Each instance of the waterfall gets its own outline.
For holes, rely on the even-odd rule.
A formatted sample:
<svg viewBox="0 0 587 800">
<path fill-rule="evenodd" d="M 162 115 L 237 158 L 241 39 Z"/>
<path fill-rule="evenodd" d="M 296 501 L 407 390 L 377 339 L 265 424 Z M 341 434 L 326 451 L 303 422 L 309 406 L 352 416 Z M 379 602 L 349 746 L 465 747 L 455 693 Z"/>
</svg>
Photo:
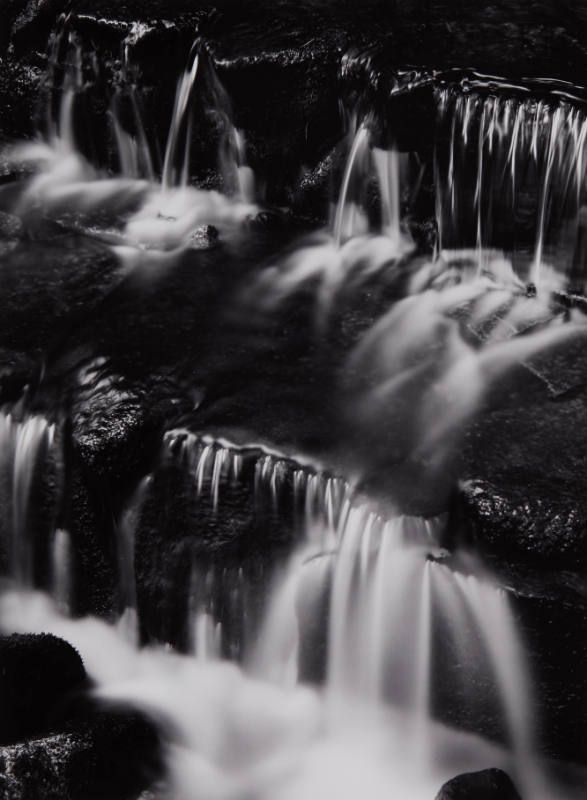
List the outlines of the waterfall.
<svg viewBox="0 0 587 800">
<path fill-rule="evenodd" d="M 52 553 L 52 595 L 59 611 L 65 615 L 71 612 L 72 606 L 72 593 L 73 571 L 71 537 L 66 530 L 57 528 L 54 534 Z"/>
<path fill-rule="evenodd" d="M 13 415 L 1 413 L 0 418 L 0 489 L 3 508 L 5 512 L 3 549 L 6 555 L 8 571 L 17 581 L 25 585 L 32 585 L 34 576 L 35 524 L 32 517 L 36 504 L 40 502 L 37 490 L 39 472 L 46 470 L 50 452 L 55 438 L 55 426 L 40 416 L 30 416 L 18 421 Z"/>
<path fill-rule="evenodd" d="M 370 226 L 364 194 L 371 177 L 375 176 L 379 191 L 381 220 L 379 226 L 381 234 L 387 238 L 399 254 L 407 252 L 411 249 L 411 243 L 402 226 L 400 200 L 402 162 L 405 162 L 405 154 L 401 154 L 395 149 L 384 150 L 371 144 L 371 134 L 368 121 L 363 121 L 350 136 L 352 142 L 345 165 L 340 192 L 334 215 L 333 226 L 333 238 L 339 248 L 348 240 L 369 232 Z"/>
<path fill-rule="evenodd" d="M 343 177 L 339 199 L 336 210 L 334 222 L 334 240 L 340 246 L 344 240 L 367 230 L 367 224 L 361 206 L 349 197 L 351 181 L 356 169 L 364 176 L 365 170 L 365 162 L 368 152 L 369 131 L 366 125 L 359 125 L 353 140 Z"/>
<path fill-rule="evenodd" d="M 384 523 L 363 509 L 355 509 L 340 533 L 342 537 L 333 567 L 330 609 L 328 685 L 337 703 L 350 694 L 367 703 L 377 712 L 383 701 L 390 700 L 407 710 L 413 722 L 405 730 L 414 752 L 429 759 L 433 756 L 431 741 L 426 743 L 427 721 L 432 717 L 435 665 L 442 658 L 446 640 L 452 642 L 454 665 L 472 664 L 487 649 L 486 682 L 496 687 L 513 749 L 523 759 L 529 758 L 532 748 L 532 721 L 528 678 L 505 595 L 487 580 L 472 575 L 464 576 L 433 559 L 440 550 L 437 531 L 442 529 L 439 522 L 400 518 Z M 456 696 L 466 691 L 470 673 L 459 671 L 451 675 L 450 685 Z M 465 701 L 472 704 L 471 714 L 478 699 L 469 695 Z M 443 640 L 434 635 L 436 626 L 442 626 Z"/>
<path fill-rule="evenodd" d="M 21 630 L 50 630 L 68 639 L 79 649 L 102 697 L 134 703 L 169 722 L 168 783 L 162 796 L 176 800 L 253 796 L 308 800 L 321 792 L 337 790 L 338 796 L 351 800 L 356 791 L 353 770 L 373 800 L 386 798 L 391 787 L 418 800 L 428 799 L 443 781 L 461 767 L 474 768 L 491 763 L 507 766 L 526 795 L 545 800 L 553 795 L 539 778 L 532 751 L 534 725 L 528 675 L 506 596 L 486 576 L 461 573 L 443 563 L 446 555 L 439 545 L 445 522 L 404 517 L 386 518 L 362 502 L 347 502 L 334 531 L 307 530 L 299 548 L 277 573 L 253 656 L 244 672 L 222 660 L 221 625 L 204 609 L 193 616 L 195 658 L 152 648 L 140 650 L 113 628 L 95 620 L 71 620 L 56 614 L 41 596 L 5 593 L 0 599 L 0 626 Z M 496 696 L 493 714 L 504 724 L 514 760 L 509 760 L 500 749 L 436 723 L 438 681 L 446 692 L 447 685 L 461 715 L 476 717 L 477 704 Z M 305 636 L 314 636 L 317 619 L 326 627 L 328 670 L 323 692 L 299 684 L 297 676 Z M 222 578 L 225 599 L 240 576 Z M 326 619 L 321 614 L 324 589 L 330 597 Z"/>
<path fill-rule="evenodd" d="M 115 531 L 117 545 L 118 567 L 118 582 L 120 619 L 119 624 L 125 636 L 132 642 L 138 644 L 139 638 L 135 570 L 134 563 L 135 537 L 137 528 L 140 523 L 140 514 L 147 495 L 152 478 L 148 475 L 140 481 L 138 486 L 127 503 L 124 509 Z"/>
<path fill-rule="evenodd" d="M 137 85 L 137 79 L 131 56 L 132 48 L 140 39 L 143 34 L 149 31 L 149 27 L 135 22 L 122 43 L 121 85 L 112 97 L 110 112 L 120 170 L 123 175 L 136 179 L 145 178 L 151 182 L 155 181 L 155 172 L 154 161 L 141 110 L 140 94 Z M 122 110 L 125 105 L 130 105 L 130 114 L 134 129 L 129 132 L 122 119 Z"/>
<path fill-rule="evenodd" d="M 465 92 L 450 85 L 437 90 L 438 117 L 435 160 L 436 166 L 437 218 L 441 249 L 448 252 L 474 246 L 480 270 L 485 266 L 486 253 L 495 248 L 508 251 L 523 278 L 539 285 L 546 265 L 554 264 L 563 275 L 584 266 L 577 264 L 581 209 L 584 203 L 586 118 L 583 110 L 562 99 L 549 101 L 529 99 L 523 95 L 485 95 L 475 91 Z"/>
<path fill-rule="evenodd" d="M 310 461 L 306 467 L 300 466 L 300 461 L 276 450 L 271 450 L 260 444 L 241 446 L 226 440 L 213 439 L 179 429 L 170 431 L 165 436 L 164 449 L 166 457 L 184 466 L 193 479 L 196 498 L 206 497 L 216 512 L 222 501 L 223 487 L 229 487 L 240 481 L 250 483 L 255 506 L 268 508 L 274 513 L 292 514 L 303 527 L 310 528 L 323 523 L 329 531 L 335 528 L 353 491 L 351 486 L 344 480 L 312 466 Z"/>
<path fill-rule="evenodd" d="M 127 264 L 135 263 L 137 250 L 174 251 L 201 246 L 198 233 L 211 224 L 229 237 L 256 211 L 254 174 L 247 163 L 244 135 L 234 124 L 229 99 L 216 74 L 211 59 L 203 56 L 199 39 L 194 42 L 183 73 L 178 80 L 160 182 L 156 181 L 153 148 L 148 139 L 136 85 L 129 44 L 138 34 L 131 30 L 123 43 L 121 84 L 112 95 L 109 114 L 120 174 L 113 176 L 91 164 L 78 147 L 76 131 L 80 121 L 79 97 L 90 90 L 84 82 L 84 48 L 63 18 L 61 29 L 55 34 L 49 58 L 48 141 L 24 143 L 13 148 L 9 154 L 15 163 L 33 165 L 37 173 L 23 191 L 17 211 L 25 216 L 38 214 L 40 207 L 64 216 L 73 226 L 118 247 L 118 254 Z M 221 121 L 222 133 L 218 142 L 218 158 L 223 176 L 225 193 L 190 186 L 192 138 L 195 124 L 193 102 L 200 83 L 207 86 L 206 100 L 213 105 L 208 111 Z M 126 220 L 121 227 L 104 226 L 95 219 L 115 211 Z M 130 122 L 123 120 L 122 107 L 130 106 Z"/>
<path fill-rule="evenodd" d="M 230 557 L 210 556 L 203 558 L 199 551 L 196 537 L 191 557 L 191 576 L 186 590 L 188 594 L 186 627 L 188 647 L 201 658 L 229 657 L 238 661 L 254 657 L 255 644 L 272 589 L 283 572 L 283 562 L 296 549 L 298 540 L 315 532 L 321 549 L 326 548 L 349 504 L 353 489 L 346 481 L 308 464 L 304 466 L 283 453 L 252 445 L 244 447 L 177 429 L 166 433 L 158 470 L 177 470 L 186 480 L 181 479 L 181 488 L 174 486 L 184 499 L 189 520 L 193 514 L 215 526 L 216 518 L 225 519 L 237 513 L 244 513 L 259 532 L 277 525 L 284 527 L 281 546 L 275 556 L 268 552 L 266 562 L 245 559 L 234 565 Z M 121 566 L 119 570 L 121 607 L 130 609 L 122 615 L 124 621 L 132 609 L 138 611 L 134 591 L 133 542 L 140 531 L 142 509 L 149 504 L 153 485 L 157 484 L 157 469 L 152 476 L 142 480 L 127 505 L 117 530 Z"/>
<path fill-rule="evenodd" d="M 165 153 L 162 178 L 163 190 L 168 189 L 176 185 L 184 185 L 189 171 L 189 154 L 191 127 L 188 115 L 190 97 L 197 77 L 200 58 L 198 42 L 193 48 L 188 61 L 188 65 L 178 83 Z M 183 164 L 179 172 L 176 165 L 177 152 L 180 145 L 180 134 L 184 135 L 184 149 Z"/>
</svg>

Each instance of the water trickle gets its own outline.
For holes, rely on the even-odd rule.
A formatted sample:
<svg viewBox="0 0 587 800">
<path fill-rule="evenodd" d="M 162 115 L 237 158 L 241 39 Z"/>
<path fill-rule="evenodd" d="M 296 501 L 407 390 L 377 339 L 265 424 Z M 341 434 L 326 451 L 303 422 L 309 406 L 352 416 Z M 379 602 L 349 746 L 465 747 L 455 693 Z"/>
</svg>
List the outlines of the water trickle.
<svg viewBox="0 0 587 800">
<path fill-rule="evenodd" d="M 62 29 L 55 35 L 50 56 L 48 140 L 22 144 L 11 149 L 8 156 L 17 163 L 32 165 L 37 173 L 24 186 L 16 211 L 24 217 L 38 215 L 41 210 L 65 217 L 68 223 L 118 247 L 116 253 L 131 266 L 142 259 L 136 257 L 136 250 L 175 251 L 200 245 L 197 234 L 203 226 L 213 225 L 226 235 L 232 235 L 257 208 L 252 204 L 255 193 L 254 176 L 247 163 L 244 136 L 233 124 L 229 100 L 210 63 L 206 61 L 205 80 L 212 89 L 206 93 L 216 107 L 209 110 L 222 120 L 223 135 L 219 144 L 219 158 L 226 194 L 192 187 L 190 158 L 194 117 L 193 98 L 200 82 L 197 76 L 203 71 L 199 39 L 194 43 L 184 72 L 178 82 L 161 175 L 161 183 L 156 182 L 155 157 L 157 150 L 148 138 L 129 48 L 123 43 L 122 75 L 110 102 L 110 120 L 121 174 L 114 177 L 92 165 L 79 148 L 75 133 L 79 123 L 78 96 L 87 90 L 83 80 L 85 53 L 80 42 L 64 20 Z M 115 224 L 103 225 L 102 218 L 119 217 Z"/>
<path fill-rule="evenodd" d="M 0 418 L 0 489 L 2 496 L 2 506 L 6 511 L 4 534 L 4 546 L 11 574 L 21 584 L 32 585 L 34 566 L 34 522 L 32 516 L 36 504 L 41 501 L 37 495 L 33 503 L 33 492 L 38 490 L 39 475 L 46 469 L 55 435 L 55 427 L 42 417 L 32 416 L 19 420 L 10 415 L 1 413 Z"/>
<path fill-rule="evenodd" d="M 63 16 L 59 28 L 53 35 L 48 58 L 49 68 L 46 80 L 46 87 L 49 94 L 49 101 L 47 105 L 47 124 L 49 140 L 64 153 L 77 153 L 77 145 L 74 124 L 74 106 L 78 95 L 83 87 L 82 60 L 82 47 L 76 35 L 67 26 L 67 18 Z"/>
<path fill-rule="evenodd" d="M 199 42 L 195 42 L 185 70 L 178 83 L 163 165 L 162 181 L 163 191 L 167 190 L 176 185 L 186 185 L 189 172 L 189 155 L 191 128 L 189 107 L 190 99 L 196 80 L 200 59 Z M 178 154 L 183 142 L 183 161 L 181 165 L 177 164 Z"/>
<path fill-rule="evenodd" d="M 508 599 L 476 562 L 443 551 L 444 520 L 403 517 L 369 503 L 350 483 L 318 466 L 260 446 L 243 446 L 182 430 L 168 431 L 159 463 L 129 498 L 116 526 L 119 619 L 116 626 L 65 619 L 72 606 L 72 541 L 67 531 L 50 529 L 51 589 L 61 616 L 42 598 L 29 594 L 0 594 L 0 624 L 6 629 L 51 629 L 78 644 L 103 696 L 134 701 L 168 719 L 170 783 L 161 796 L 175 800 L 310 800 L 322 796 L 353 800 L 360 791 L 371 800 L 396 796 L 429 800 L 444 779 L 463 769 L 506 764 L 531 798 L 550 797 L 535 766 L 531 684 Z M 341 358 L 340 405 L 344 406 L 352 444 L 366 442 L 366 468 L 359 453 L 348 455 L 355 479 L 368 478 L 379 454 L 418 469 L 415 492 L 441 482 L 450 453 L 486 394 L 508 370 L 587 332 L 584 315 L 560 310 L 550 293 L 564 291 L 584 211 L 586 115 L 565 101 L 550 103 L 443 88 L 437 92 L 436 203 L 440 253 L 434 262 L 406 261 L 413 246 L 402 217 L 402 189 L 409 178 L 408 155 L 373 146 L 372 119 L 351 125 L 348 157 L 331 226 L 262 273 L 266 294 L 253 287 L 254 300 L 274 311 L 300 287 L 314 292 L 318 339 L 345 300 L 355 298 L 374 278 L 394 300 L 375 322 L 358 333 L 347 359 Z M 18 152 L 41 169 L 24 187 L 18 211 L 97 215 L 105 210 L 117 217 L 116 239 L 141 267 L 172 263 L 176 252 L 190 247 L 199 226 L 213 224 L 229 235 L 254 211 L 255 188 L 243 131 L 237 129 L 228 98 L 197 41 L 177 85 L 160 184 L 144 124 L 130 58 L 136 29 L 125 39 L 121 85 L 112 99 L 111 114 L 122 177 L 109 178 L 80 154 L 76 137 L 76 104 L 83 87 L 84 52 L 66 25 L 55 38 L 50 58 L 53 80 L 48 143 L 27 144 Z M 160 497 L 187 507 L 185 551 L 178 548 L 186 584 L 176 604 L 187 617 L 186 637 L 139 649 L 139 601 L 135 571 L 142 524 Z M 42 418 L 0 415 L 0 495 L 8 512 L 4 538 L 13 577 L 23 587 L 34 583 L 33 493 L 54 441 L 55 428 Z M 197 123 L 194 100 L 204 83 L 219 127 L 218 172 L 226 195 L 190 187 L 192 140 Z M 451 731 L 439 718 L 504 739 L 509 752 Z M 152 543 L 162 571 L 176 540 Z M 258 552 L 248 560 L 249 530 L 260 533 Z M 245 537 L 238 529 L 238 502 L 245 511 Z M 379 208 L 365 197 L 373 186 L 378 190 Z M 175 644 L 192 652 L 188 658 L 172 653 Z M 275 533 L 276 554 L 263 552 Z M 309 675 L 323 688 L 300 686 Z M 179 593 L 173 577 L 162 590 Z"/>
<path fill-rule="evenodd" d="M 118 596 L 121 629 L 130 642 L 137 643 L 139 639 L 136 583 L 134 561 L 136 531 L 140 523 L 140 515 L 153 477 L 149 475 L 142 479 L 127 503 L 116 528 L 116 534 L 118 565 Z"/>
<path fill-rule="evenodd" d="M 150 28 L 135 22 L 121 45 L 123 50 L 120 83 L 112 97 L 110 112 L 120 170 L 123 175 L 137 179 L 143 178 L 153 182 L 156 174 L 152 152 L 141 110 L 141 101 L 137 75 L 131 57 L 132 48 Z M 123 109 L 127 112 L 123 123 Z"/>
<path fill-rule="evenodd" d="M 240 447 L 231 443 L 199 436 L 184 430 L 174 430 L 166 434 L 166 446 L 168 457 L 184 466 L 193 478 L 196 497 L 208 499 L 215 512 L 222 503 L 223 487 L 229 488 L 240 482 L 250 482 L 255 505 L 259 508 L 267 508 L 276 513 L 292 512 L 302 527 L 311 528 L 318 524 L 325 525 L 328 530 L 335 530 L 346 503 L 354 490 L 342 479 L 311 468 L 300 468 L 297 462 L 281 452 L 264 450 L 261 446 Z"/>
</svg>

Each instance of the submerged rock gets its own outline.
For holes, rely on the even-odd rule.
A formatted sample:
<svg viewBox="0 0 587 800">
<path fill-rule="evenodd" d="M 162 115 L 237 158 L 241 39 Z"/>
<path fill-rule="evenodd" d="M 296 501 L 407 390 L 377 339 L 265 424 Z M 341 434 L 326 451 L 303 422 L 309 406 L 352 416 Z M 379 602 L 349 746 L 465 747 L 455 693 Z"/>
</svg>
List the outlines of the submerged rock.
<svg viewBox="0 0 587 800">
<path fill-rule="evenodd" d="M 457 776 L 444 784 L 435 800 L 522 800 L 509 776 L 500 769 L 494 768 L 472 773 L 465 773 Z"/>
</svg>

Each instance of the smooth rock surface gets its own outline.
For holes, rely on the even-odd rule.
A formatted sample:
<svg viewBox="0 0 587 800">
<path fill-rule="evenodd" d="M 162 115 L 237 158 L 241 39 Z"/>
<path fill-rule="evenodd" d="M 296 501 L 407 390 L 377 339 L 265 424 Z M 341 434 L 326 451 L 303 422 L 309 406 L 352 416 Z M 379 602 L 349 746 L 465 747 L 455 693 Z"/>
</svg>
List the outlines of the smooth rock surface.
<svg viewBox="0 0 587 800">
<path fill-rule="evenodd" d="M 488 769 L 479 772 L 462 774 L 448 781 L 441 789 L 435 800 L 522 800 L 508 774 L 498 769 Z"/>
</svg>

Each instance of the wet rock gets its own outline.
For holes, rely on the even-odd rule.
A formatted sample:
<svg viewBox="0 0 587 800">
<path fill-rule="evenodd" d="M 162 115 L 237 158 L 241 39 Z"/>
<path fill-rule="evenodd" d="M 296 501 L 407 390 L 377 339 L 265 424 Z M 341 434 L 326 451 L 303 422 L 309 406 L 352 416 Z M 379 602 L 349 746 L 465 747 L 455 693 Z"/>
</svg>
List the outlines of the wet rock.
<svg viewBox="0 0 587 800">
<path fill-rule="evenodd" d="M 522 401 L 518 408 L 508 407 L 494 410 L 483 415 L 470 433 L 466 445 L 462 487 L 464 514 L 471 525 L 473 538 L 482 549 L 520 559 L 529 559 L 549 565 L 555 563 L 572 568 L 584 563 L 587 557 L 587 508 L 581 488 L 587 477 L 581 437 L 577 435 L 587 412 L 587 402 L 583 393 L 566 395 L 557 401 L 549 399 L 545 392 L 527 404 Z"/>
<path fill-rule="evenodd" d="M 228 450 L 216 490 L 213 481 L 216 451 L 211 448 L 205 461 L 198 461 L 203 449 L 181 453 L 180 438 L 168 441 L 138 513 L 135 534 L 135 563 L 139 616 L 144 638 L 168 642 L 185 649 L 193 645 L 190 614 L 201 609 L 199 605 L 207 593 L 206 610 L 221 620 L 227 648 L 225 655 L 239 658 L 246 624 L 247 639 L 252 635 L 262 616 L 261 601 L 270 584 L 273 565 L 291 549 L 298 531 L 293 496 L 294 462 L 282 461 L 276 470 L 262 477 L 263 453 L 252 448 L 241 452 L 238 476 L 234 474 L 234 463 Z M 175 454 L 168 449 L 169 443 L 180 448 Z M 271 491 L 271 474 L 275 482 L 275 495 Z"/>
<path fill-rule="evenodd" d="M 70 532 L 72 545 L 72 581 L 70 603 L 73 614 L 83 615 L 92 614 L 109 619 L 113 616 L 116 605 L 116 550 L 114 538 L 112 505 L 101 491 L 101 484 L 90 476 L 73 459 L 67 481 L 63 525 L 66 530 Z"/>
<path fill-rule="evenodd" d="M 118 560 L 117 523 L 125 503 L 159 451 L 162 431 L 167 423 L 182 411 L 182 401 L 173 395 L 178 386 L 154 374 L 149 382 L 133 382 L 113 372 L 108 362 L 93 361 L 82 367 L 71 390 L 70 422 L 68 426 L 66 491 L 62 525 L 70 531 L 74 550 L 73 607 L 77 612 L 111 616 L 117 605 Z"/>
<path fill-rule="evenodd" d="M 4 56 L 0 56 L 0 102 L 3 109 L 2 120 L 0 124 L 0 143 L 12 142 L 16 139 L 29 138 L 34 135 L 38 116 L 38 94 L 42 79 L 42 66 L 37 63 L 26 63 Z"/>
<path fill-rule="evenodd" d="M 151 723 L 138 713 L 122 709 L 93 709 L 66 725 L 66 730 L 51 737 L 35 738 L 23 744 L 0 748 L 0 791 L 6 800 L 89 800 L 132 800 L 162 775 L 163 770 L 159 735 Z"/>
<path fill-rule="evenodd" d="M 94 475 L 119 480 L 123 474 L 145 460 L 145 456 L 148 451 L 149 406 L 145 392 L 122 377 L 111 372 L 106 364 L 92 361 L 89 365 L 82 367 L 72 405 L 72 442 L 79 458 Z"/>
<path fill-rule="evenodd" d="M 512 781 L 506 773 L 496 768 L 473 773 L 463 773 L 444 784 L 435 800 L 522 800 Z"/>
<path fill-rule="evenodd" d="M 95 93 L 83 91 L 94 112 L 91 122 L 102 132 L 93 146 L 101 157 L 111 157 L 112 139 L 105 118 L 110 87 L 116 83 L 124 94 L 120 56 L 124 40 L 140 78 L 141 96 L 151 137 L 164 145 L 176 80 L 195 36 L 201 35 L 233 102 L 236 124 L 246 132 L 251 164 L 266 185 L 268 201 L 290 200 L 300 186 L 301 172 L 319 170 L 342 133 L 338 110 L 341 66 L 350 108 L 365 91 L 389 105 L 389 89 L 396 84 L 398 72 L 409 65 L 408 82 L 430 84 L 431 76 L 457 68 L 472 68 L 512 78 L 533 75 L 573 80 L 586 69 L 584 15 L 569 1 L 564 8 L 552 1 L 530 6 L 515 1 L 466 7 L 437 0 L 429 3 L 391 4 L 377 0 L 358 5 L 348 2 L 244 2 L 194 3 L 184 0 L 168 4 L 153 0 L 147 4 L 77 3 L 67 22 L 81 39 L 100 52 L 100 66 L 93 80 L 99 87 Z M 16 112 L 3 121 L 7 135 L 29 134 L 38 104 L 46 43 L 60 13 L 72 11 L 63 0 L 10 4 L 5 36 L 13 51 L 5 66 L 6 101 Z M 411 97 L 407 113 L 391 113 L 403 134 L 394 138 L 413 143 L 431 118 L 431 93 L 421 102 Z M 217 168 L 215 150 L 203 148 L 195 160 L 201 181 L 206 173 Z M 206 138 L 200 133 L 194 140 L 196 150 Z M 324 215 L 324 195 L 316 199 Z M 412 81 L 414 66 L 420 77 Z M 202 114 L 198 125 L 207 124 Z"/>
<path fill-rule="evenodd" d="M 3 313 L 0 325 L 0 348 L 36 357 L 45 352 L 69 331 L 69 326 L 77 324 L 91 312 L 119 279 L 119 264 L 111 252 L 104 246 L 80 237 L 63 235 L 53 240 L 22 243 L 2 261 L 2 287 Z"/>
<path fill-rule="evenodd" d="M 188 241 L 188 246 L 195 249 L 207 248 L 213 246 L 217 241 L 219 237 L 219 232 L 217 228 L 211 225 L 206 225 L 197 229 L 190 237 Z"/>
<path fill-rule="evenodd" d="M 5 240 L 17 240 L 23 235 L 23 224 L 19 217 L 5 212 L 0 212 L 0 239 Z"/>
<path fill-rule="evenodd" d="M 56 721 L 68 696 L 84 687 L 86 675 L 82 661 L 76 650 L 66 642 L 50 634 L 32 635 L 13 635 L 0 637 L 0 744 L 11 744 L 55 729 Z"/>
<path fill-rule="evenodd" d="M 462 487 L 466 514 L 473 527 L 473 534 L 482 547 L 493 552 L 508 553 L 518 558 L 526 556 L 535 561 L 556 562 L 574 567 L 584 562 L 587 555 L 585 532 L 587 525 L 587 511 L 580 499 L 576 499 L 572 491 L 567 492 L 567 486 L 553 486 L 547 482 L 543 483 L 541 496 L 537 497 L 521 476 L 500 484 L 477 480 L 466 481 Z"/>
</svg>

